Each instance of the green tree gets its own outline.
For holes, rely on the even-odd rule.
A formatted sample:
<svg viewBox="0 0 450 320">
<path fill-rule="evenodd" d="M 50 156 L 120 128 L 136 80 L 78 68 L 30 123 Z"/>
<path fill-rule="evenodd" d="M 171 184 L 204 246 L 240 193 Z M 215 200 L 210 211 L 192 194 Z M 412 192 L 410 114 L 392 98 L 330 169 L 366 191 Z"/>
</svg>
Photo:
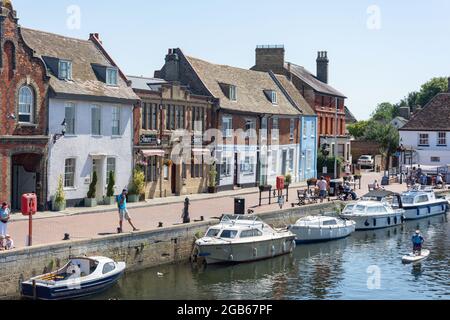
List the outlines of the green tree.
<svg viewBox="0 0 450 320">
<path fill-rule="evenodd" d="M 399 145 L 400 136 L 398 130 L 390 124 L 384 124 L 380 122 L 376 121 L 370 121 L 369 125 L 366 132 L 365 138 L 369 141 L 374 141 L 380 144 L 381 152 L 386 155 L 387 167 L 389 167 L 389 160 L 391 156 L 395 153 Z"/>
<path fill-rule="evenodd" d="M 109 173 L 109 180 L 107 188 L 107 197 L 113 197 L 114 195 L 115 180 L 114 173 L 115 172 L 111 171 Z"/>
<path fill-rule="evenodd" d="M 355 138 L 358 139 L 364 137 L 368 126 L 369 125 L 369 121 L 359 121 L 359 122 L 352 124 L 348 125 L 348 130 L 351 135 Z"/>
<path fill-rule="evenodd" d="M 448 79 L 443 77 L 438 77 L 440 78 L 434 78 L 429 81 L 423 85 L 422 86 L 420 91 L 417 97 L 417 104 L 423 107 L 431 101 L 431 99 L 439 93 L 446 92 L 448 91 Z"/>
<path fill-rule="evenodd" d="M 63 176 L 61 175 L 58 180 L 58 185 L 57 190 L 55 196 L 55 202 L 57 205 L 61 205 L 65 203 L 65 198 L 64 187 Z"/>
<path fill-rule="evenodd" d="M 92 199 L 96 198 L 96 188 L 97 182 L 98 180 L 96 171 L 94 171 L 93 174 L 92 182 L 90 183 L 89 190 L 87 196 L 87 198 Z"/>
<path fill-rule="evenodd" d="M 383 102 L 376 107 L 376 109 L 372 115 L 372 120 L 379 121 L 386 123 L 390 122 L 391 121 L 395 118 L 396 114 L 395 107 L 394 105 L 388 102 Z"/>
</svg>

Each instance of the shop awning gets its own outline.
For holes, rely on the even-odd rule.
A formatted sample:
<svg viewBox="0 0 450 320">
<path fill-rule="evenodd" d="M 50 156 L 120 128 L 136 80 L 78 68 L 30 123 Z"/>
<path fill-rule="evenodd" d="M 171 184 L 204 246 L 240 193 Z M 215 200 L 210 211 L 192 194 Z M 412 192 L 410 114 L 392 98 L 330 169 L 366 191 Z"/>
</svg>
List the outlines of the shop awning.
<svg viewBox="0 0 450 320">
<path fill-rule="evenodd" d="M 163 150 L 142 150 L 142 152 L 143 156 L 147 158 L 150 157 L 154 156 L 163 157 L 165 156 L 165 151 Z"/>
<path fill-rule="evenodd" d="M 193 154 L 196 155 L 210 155 L 211 153 L 212 152 L 208 149 L 205 149 L 195 148 L 193 149 L 192 150 Z"/>
</svg>

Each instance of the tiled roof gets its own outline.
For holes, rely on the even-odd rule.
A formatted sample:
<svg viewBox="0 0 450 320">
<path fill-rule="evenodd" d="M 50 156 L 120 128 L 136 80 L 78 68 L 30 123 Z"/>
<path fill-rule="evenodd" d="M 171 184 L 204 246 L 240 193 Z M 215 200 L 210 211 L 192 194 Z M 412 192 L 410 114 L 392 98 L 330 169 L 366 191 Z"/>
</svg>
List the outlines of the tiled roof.
<svg viewBox="0 0 450 320">
<path fill-rule="evenodd" d="M 296 106 L 301 110 L 303 115 L 313 116 L 316 115 L 316 114 L 312 108 L 300 93 L 294 85 L 286 76 L 282 75 L 276 75 L 276 76 L 278 80 L 286 91 L 288 95 L 292 98 Z"/>
<path fill-rule="evenodd" d="M 422 110 L 415 114 L 411 120 L 402 128 L 399 130 L 404 131 L 450 131 L 450 93 L 440 93 L 433 98 Z"/>
<path fill-rule="evenodd" d="M 234 111 L 268 114 L 295 115 L 300 115 L 301 111 L 291 104 L 282 91 L 268 73 L 254 71 L 223 65 L 214 64 L 195 58 L 185 56 L 192 67 L 208 90 L 215 98 L 220 99 L 220 107 L 227 110 Z M 223 85 L 232 85 L 237 87 L 237 102 L 232 102 L 224 92 Z M 278 104 L 274 105 L 268 98 L 265 91 L 276 91 L 278 98 Z"/>
<path fill-rule="evenodd" d="M 292 63 L 285 63 L 285 69 L 289 71 L 289 64 L 291 73 L 298 77 L 308 85 L 314 90 L 320 93 L 346 98 L 346 96 L 331 86 L 317 79 L 313 74 L 303 67 Z"/>
<path fill-rule="evenodd" d="M 50 86 L 56 94 L 72 96 L 85 96 L 118 100 L 139 100 L 137 96 L 122 77 L 118 74 L 118 86 L 108 86 L 103 80 L 101 82 L 94 71 L 93 65 L 99 65 L 105 67 L 113 67 L 112 63 L 91 40 L 82 40 L 25 28 L 21 28 L 22 35 L 27 45 L 35 51 L 36 55 L 42 58 L 46 57 L 69 60 L 72 62 L 72 81 L 60 80 L 50 69 L 47 64 L 48 74 L 50 77 Z"/>
</svg>

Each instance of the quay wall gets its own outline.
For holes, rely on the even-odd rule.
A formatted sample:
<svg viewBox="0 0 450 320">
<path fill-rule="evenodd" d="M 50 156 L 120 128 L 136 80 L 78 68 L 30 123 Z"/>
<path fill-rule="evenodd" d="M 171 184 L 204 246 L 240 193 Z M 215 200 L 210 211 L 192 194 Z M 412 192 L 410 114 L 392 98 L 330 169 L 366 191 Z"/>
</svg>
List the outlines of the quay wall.
<svg viewBox="0 0 450 320">
<path fill-rule="evenodd" d="M 0 299 L 15 299 L 20 297 L 20 282 L 35 276 L 53 271 L 63 266 L 71 256 L 106 256 L 118 261 L 125 261 L 127 265 L 127 272 L 132 272 L 160 265 L 184 262 L 188 261 L 191 255 L 196 236 L 202 236 L 210 226 L 218 223 L 213 220 L 142 232 L 109 236 L 84 240 L 71 241 L 14 250 L 0 253 Z M 331 212 L 340 207 L 340 203 L 324 203 L 259 214 L 262 219 L 276 228 L 284 227 L 295 222 L 300 217 L 312 214 L 321 214 Z"/>
</svg>

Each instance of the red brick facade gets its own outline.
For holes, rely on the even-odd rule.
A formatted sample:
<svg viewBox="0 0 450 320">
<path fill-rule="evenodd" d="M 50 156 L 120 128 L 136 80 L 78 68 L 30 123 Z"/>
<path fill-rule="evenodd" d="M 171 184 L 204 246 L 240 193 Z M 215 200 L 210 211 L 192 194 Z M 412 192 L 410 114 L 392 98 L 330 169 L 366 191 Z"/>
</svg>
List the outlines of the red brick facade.
<svg viewBox="0 0 450 320">
<path fill-rule="evenodd" d="M 0 201 L 13 202 L 13 190 L 18 183 L 13 181 L 12 174 L 14 164 L 35 173 L 36 185 L 33 191 L 38 194 L 40 207 L 44 206 L 46 187 L 46 159 L 48 138 L 46 137 L 47 123 L 47 98 L 48 84 L 45 66 L 41 60 L 33 56 L 33 52 L 24 42 L 18 26 L 16 15 L 9 3 L 0 8 L 0 54 L 0 155 Z M 28 86 L 33 92 L 32 122 L 28 124 L 19 124 L 19 91 L 22 86 Z"/>
</svg>

